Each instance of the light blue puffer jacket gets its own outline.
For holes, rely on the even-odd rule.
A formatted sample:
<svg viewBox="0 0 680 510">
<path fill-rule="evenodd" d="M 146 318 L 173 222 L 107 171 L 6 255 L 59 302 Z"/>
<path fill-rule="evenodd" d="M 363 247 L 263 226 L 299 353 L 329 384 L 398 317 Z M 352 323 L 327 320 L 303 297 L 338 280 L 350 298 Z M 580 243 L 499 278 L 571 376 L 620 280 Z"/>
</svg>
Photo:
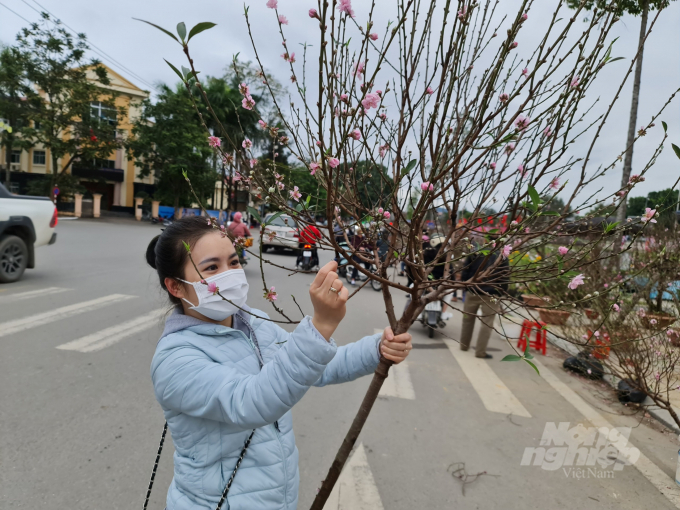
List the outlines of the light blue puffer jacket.
<svg viewBox="0 0 680 510">
<path fill-rule="evenodd" d="M 298 453 L 292 428 L 291 410 L 310 387 L 345 382 L 373 372 L 378 364 L 378 346 L 380 335 L 368 336 L 357 342 L 338 348 L 334 341 L 326 342 L 307 316 L 290 334 L 272 322 L 247 315 L 263 356 L 264 368 L 260 369 L 254 345 L 237 318 L 234 329 L 202 321 L 185 315 L 177 308 L 168 319 L 152 361 L 151 374 L 156 397 L 164 412 L 175 447 L 174 476 L 167 495 L 167 510 L 214 510 L 248 436 L 253 429 L 257 429 L 228 495 L 223 510 L 293 510 L 297 508 L 299 479 Z M 253 309 L 252 314 L 267 318 L 264 312 Z"/>
</svg>

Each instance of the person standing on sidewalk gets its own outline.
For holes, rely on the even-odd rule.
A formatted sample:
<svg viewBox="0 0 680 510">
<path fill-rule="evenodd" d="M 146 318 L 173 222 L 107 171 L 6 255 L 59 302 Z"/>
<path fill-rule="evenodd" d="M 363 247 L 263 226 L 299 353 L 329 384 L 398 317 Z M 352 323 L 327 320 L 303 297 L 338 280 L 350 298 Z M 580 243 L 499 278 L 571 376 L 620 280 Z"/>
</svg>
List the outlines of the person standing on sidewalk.
<svg viewBox="0 0 680 510">
<path fill-rule="evenodd" d="M 497 304 L 498 297 L 507 291 L 509 280 L 509 264 L 506 258 L 498 262 L 498 252 L 493 252 L 487 255 L 479 253 L 469 255 L 466 259 L 462 269 L 462 281 L 471 281 L 478 284 L 468 288 L 464 304 L 460 344 L 460 348 L 463 352 L 468 350 L 470 346 L 478 311 L 481 307 L 482 314 L 479 318 L 482 323 L 478 334 L 475 352 L 475 357 L 487 359 L 492 358 L 486 351 L 495 318 L 499 311 Z M 489 268 L 492 268 L 489 274 L 479 278 L 482 274 L 487 272 Z"/>
</svg>

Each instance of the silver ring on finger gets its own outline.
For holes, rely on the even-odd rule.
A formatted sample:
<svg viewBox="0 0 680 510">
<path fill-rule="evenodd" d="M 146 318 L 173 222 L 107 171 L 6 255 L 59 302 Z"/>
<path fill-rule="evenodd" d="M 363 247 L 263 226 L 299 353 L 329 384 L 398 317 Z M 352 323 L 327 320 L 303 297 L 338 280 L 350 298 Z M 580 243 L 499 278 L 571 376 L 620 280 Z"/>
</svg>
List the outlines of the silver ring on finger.
<svg viewBox="0 0 680 510">
<path fill-rule="evenodd" d="M 329 290 L 330 291 L 336 293 L 338 293 L 338 290 L 331 286 Z"/>
</svg>

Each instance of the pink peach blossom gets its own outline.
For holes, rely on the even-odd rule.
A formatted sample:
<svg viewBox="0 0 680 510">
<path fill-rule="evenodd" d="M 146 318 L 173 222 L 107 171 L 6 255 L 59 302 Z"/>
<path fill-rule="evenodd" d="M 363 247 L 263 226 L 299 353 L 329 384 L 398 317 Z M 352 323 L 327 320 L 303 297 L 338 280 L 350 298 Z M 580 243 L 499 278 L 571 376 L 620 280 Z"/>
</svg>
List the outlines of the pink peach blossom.
<svg viewBox="0 0 680 510">
<path fill-rule="evenodd" d="M 329 158 L 328 161 L 328 163 L 331 168 L 335 168 L 339 166 L 340 162 L 339 163 L 339 159 L 335 158 Z"/>
<path fill-rule="evenodd" d="M 379 37 L 377 33 L 371 33 L 369 36 L 371 40 L 376 41 Z"/>
<path fill-rule="evenodd" d="M 572 279 L 568 285 L 568 289 L 574 290 L 579 286 L 584 284 L 584 276 L 583 274 L 579 274 Z"/>
<path fill-rule="evenodd" d="M 432 192 L 434 189 L 433 184 L 432 184 L 428 181 L 426 181 L 421 184 L 421 190 L 425 192 Z"/>
<path fill-rule="evenodd" d="M 378 108 L 380 101 L 380 96 L 376 93 L 368 93 L 362 101 L 362 104 L 365 110 L 369 110 L 371 108 Z"/>
<path fill-rule="evenodd" d="M 292 198 L 297 202 L 299 202 L 300 197 L 301 199 L 301 194 L 299 191 L 299 190 L 298 186 L 294 186 L 293 190 L 290 190 L 289 193 L 291 197 Z"/>
<path fill-rule="evenodd" d="M 426 88 L 426 92 L 428 95 L 432 95 L 434 92 L 434 90 L 430 87 L 429 86 Z"/>
<path fill-rule="evenodd" d="M 310 170 L 310 174 L 313 175 L 317 172 L 316 171 L 320 169 L 321 167 L 320 163 L 316 162 L 312 162 L 309 166 Z"/>
<path fill-rule="evenodd" d="M 503 258 L 508 258 L 511 252 L 512 248 L 512 246 L 510 245 L 505 245 L 501 253 Z"/>
<path fill-rule="evenodd" d="M 266 4 L 267 7 L 271 9 L 275 9 L 277 8 L 278 0 L 268 0 Z"/>
<path fill-rule="evenodd" d="M 339 11 L 348 15 L 349 17 L 354 18 L 355 14 L 352 8 L 351 4 L 351 0 L 339 0 L 338 7 Z"/>
<path fill-rule="evenodd" d="M 279 23 L 283 25 L 288 25 L 288 21 L 285 15 L 279 15 L 278 18 Z"/>
<path fill-rule="evenodd" d="M 359 129 L 357 128 L 356 127 L 349 135 L 350 137 L 357 141 L 361 139 L 361 133 Z"/>
<path fill-rule="evenodd" d="M 212 148 L 220 147 L 221 145 L 221 140 L 219 137 L 211 136 L 208 139 L 209 146 Z"/>
<path fill-rule="evenodd" d="M 570 249 L 564 246 L 560 246 L 558 249 L 559 253 L 563 256 L 567 254 L 569 250 Z"/>
<path fill-rule="evenodd" d="M 313 9 L 309 9 L 308 14 L 310 18 L 318 18 L 319 16 L 317 10 L 312 8 Z"/>
<path fill-rule="evenodd" d="M 277 298 L 277 294 L 273 285 L 269 290 L 265 292 L 264 297 L 267 300 L 271 302 L 275 301 Z"/>
</svg>

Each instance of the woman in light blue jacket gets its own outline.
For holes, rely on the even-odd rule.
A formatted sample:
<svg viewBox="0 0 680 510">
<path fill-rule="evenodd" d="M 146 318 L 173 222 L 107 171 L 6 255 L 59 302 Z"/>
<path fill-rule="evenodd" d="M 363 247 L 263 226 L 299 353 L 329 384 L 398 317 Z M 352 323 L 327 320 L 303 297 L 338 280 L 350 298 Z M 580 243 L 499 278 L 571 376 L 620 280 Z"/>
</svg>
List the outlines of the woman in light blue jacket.
<svg viewBox="0 0 680 510">
<path fill-rule="evenodd" d="M 390 329 L 338 348 L 331 337 L 345 313 L 348 293 L 334 271 L 336 264 L 332 261 L 319 271 L 309 290 L 314 310 L 314 317 L 305 317 L 291 334 L 268 319 L 267 314 L 246 306 L 248 285 L 232 242 L 202 217 L 177 220 L 149 244 L 146 256 L 148 263 L 157 270 L 161 285 L 175 306 L 156 349 L 151 366 L 151 375 L 156 397 L 164 412 L 175 448 L 174 475 L 167 497 L 167 510 L 214 510 L 221 500 L 226 486 L 230 485 L 221 509 L 240 510 L 293 510 L 297 508 L 299 479 L 298 454 L 292 429 L 291 409 L 311 387 L 350 381 L 374 371 L 381 355 L 397 363 L 405 359 L 412 347 L 410 334 L 394 335 Z M 190 258 L 184 243 L 191 248 Z"/>
</svg>

